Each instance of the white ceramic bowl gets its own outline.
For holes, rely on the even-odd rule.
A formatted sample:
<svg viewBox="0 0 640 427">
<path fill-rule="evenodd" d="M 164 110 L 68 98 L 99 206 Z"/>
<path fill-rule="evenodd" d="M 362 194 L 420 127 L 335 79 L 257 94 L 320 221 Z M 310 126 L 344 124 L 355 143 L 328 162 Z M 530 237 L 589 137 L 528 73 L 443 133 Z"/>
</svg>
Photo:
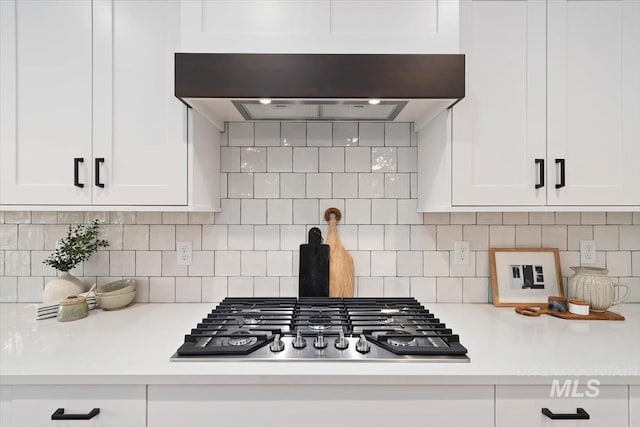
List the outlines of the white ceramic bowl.
<svg viewBox="0 0 640 427">
<path fill-rule="evenodd" d="M 105 310 L 115 310 L 123 308 L 130 304 L 135 298 L 136 291 L 134 290 L 128 293 L 112 295 L 98 294 L 96 295 L 97 301 L 97 305 L 101 308 Z"/>
<path fill-rule="evenodd" d="M 124 279 L 108 283 L 97 288 L 95 292 L 97 297 L 98 296 L 102 295 L 106 296 L 110 296 L 130 293 L 136 289 L 136 283 L 135 279 Z"/>
</svg>

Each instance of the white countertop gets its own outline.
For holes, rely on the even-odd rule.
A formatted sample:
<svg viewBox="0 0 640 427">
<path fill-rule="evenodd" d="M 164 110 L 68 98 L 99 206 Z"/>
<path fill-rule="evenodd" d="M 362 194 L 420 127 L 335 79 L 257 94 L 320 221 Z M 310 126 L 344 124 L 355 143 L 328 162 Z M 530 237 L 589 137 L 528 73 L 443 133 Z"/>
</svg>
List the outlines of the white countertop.
<svg viewBox="0 0 640 427">
<path fill-rule="evenodd" d="M 625 316 L 626 321 L 578 321 L 558 319 L 550 316 L 527 317 L 516 314 L 512 308 L 499 308 L 488 305 L 456 304 L 427 304 L 427 308 L 458 334 L 461 342 L 469 351 L 470 363 L 386 362 L 170 362 L 170 357 L 181 344 L 185 334 L 213 308 L 215 304 L 135 304 L 123 310 L 110 312 L 94 309 L 86 319 L 60 324 L 55 318 L 35 321 L 36 304 L 0 304 L 0 383 L 5 384 L 358 384 L 545 384 L 557 379 L 581 377 L 596 378 L 603 384 L 640 384 L 640 304 L 627 304 L 615 307 L 615 311 Z"/>
</svg>

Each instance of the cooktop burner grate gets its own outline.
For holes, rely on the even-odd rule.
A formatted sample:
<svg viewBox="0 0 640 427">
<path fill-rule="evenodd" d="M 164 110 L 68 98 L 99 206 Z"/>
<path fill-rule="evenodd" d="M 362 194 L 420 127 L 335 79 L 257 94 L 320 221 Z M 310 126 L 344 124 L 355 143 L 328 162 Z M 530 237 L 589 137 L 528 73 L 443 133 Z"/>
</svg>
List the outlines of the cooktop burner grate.
<svg viewBox="0 0 640 427">
<path fill-rule="evenodd" d="M 459 339 L 449 328 L 413 298 L 226 298 L 186 336 L 174 359 L 208 357 L 215 361 L 233 357 L 267 360 L 444 360 L 468 361 L 466 348 L 460 344 Z"/>
</svg>

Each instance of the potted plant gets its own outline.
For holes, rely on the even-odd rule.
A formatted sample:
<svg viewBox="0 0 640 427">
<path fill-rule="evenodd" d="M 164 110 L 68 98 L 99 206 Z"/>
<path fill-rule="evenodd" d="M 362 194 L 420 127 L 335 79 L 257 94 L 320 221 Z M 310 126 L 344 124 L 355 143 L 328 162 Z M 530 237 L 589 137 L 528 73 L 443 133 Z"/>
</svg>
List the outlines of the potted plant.
<svg viewBox="0 0 640 427">
<path fill-rule="evenodd" d="M 43 295 L 43 303 L 56 303 L 69 296 L 77 295 L 84 291 L 84 287 L 80 280 L 70 274 L 69 271 L 82 262 L 87 260 L 101 247 L 106 247 L 110 244 L 106 241 L 98 238 L 99 228 L 99 220 L 95 219 L 91 224 L 81 224 L 69 227 L 66 238 L 61 239 L 57 244 L 55 250 L 43 263 L 55 269 L 60 273 L 58 277 L 46 284 Z"/>
</svg>

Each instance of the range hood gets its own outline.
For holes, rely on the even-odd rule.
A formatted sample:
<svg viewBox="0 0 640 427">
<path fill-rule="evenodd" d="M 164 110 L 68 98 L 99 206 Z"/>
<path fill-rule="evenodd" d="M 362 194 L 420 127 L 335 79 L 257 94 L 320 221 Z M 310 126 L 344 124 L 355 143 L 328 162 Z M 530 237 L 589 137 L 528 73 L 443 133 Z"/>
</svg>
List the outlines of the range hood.
<svg viewBox="0 0 640 427">
<path fill-rule="evenodd" d="M 259 120 L 350 121 L 384 121 L 415 122 L 418 130 L 445 109 L 449 108 L 465 96 L 465 55 L 451 54 L 223 54 L 200 53 L 175 53 L 175 97 L 196 110 L 222 131 L 225 121 Z"/>
</svg>

